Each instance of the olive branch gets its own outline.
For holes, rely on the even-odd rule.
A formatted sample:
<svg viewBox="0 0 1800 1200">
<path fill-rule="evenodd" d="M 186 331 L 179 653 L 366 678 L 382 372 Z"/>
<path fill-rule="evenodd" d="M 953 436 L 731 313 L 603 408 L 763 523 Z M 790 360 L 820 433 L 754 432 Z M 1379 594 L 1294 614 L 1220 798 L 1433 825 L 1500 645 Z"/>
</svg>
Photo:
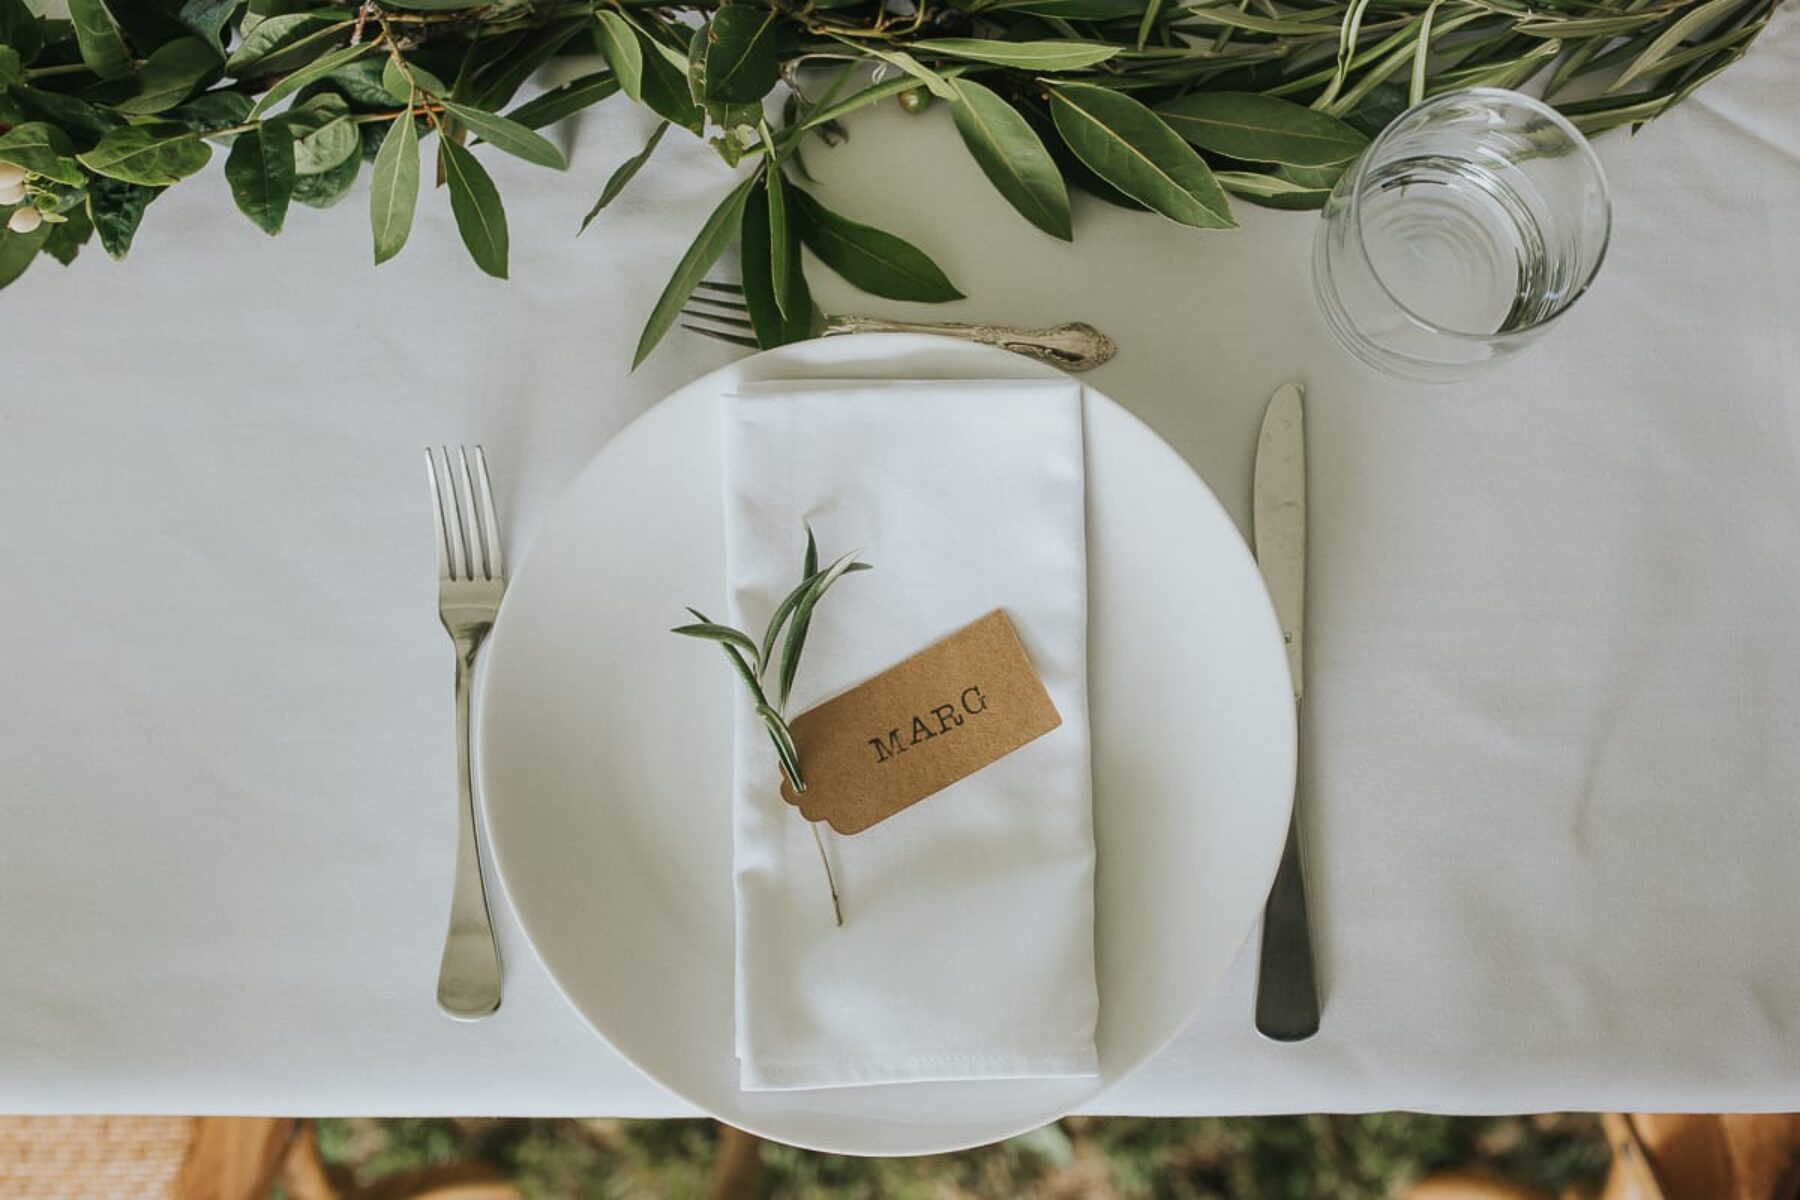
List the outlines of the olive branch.
<svg viewBox="0 0 1800 1200">
<path fill-rule="evenodd" d="M 67 264 L 90 239 L 123 258 L 155 199 L 228 147 L 224 173 L 236 208 L 268 234 L 280 232 L 294 204 L 326 208 L 346 197 L 366 164 L 374 260 L 399 254 L 412 228 L 427 151 L 470 257 L 489 275 L 507 275 L 510 238 L 503 202 L 477 150 L 563 170 L 564 154 L 539 131 L 620 93 L 661 119 L 645 146 L 611 173 L 579 229 L 586 229 L 644 167 L 671 128 L 705 139 L 730 166 L 755 163 L 707 219 L 649 312 L 635 360 L 653 351 L 705 274 L 734 243 L 740 248 L 749 343 L 765 348 L 810 336 L 815 318 L 800 248 L 857 288 L 889 299 L 940 303 L 962 295 L 924 250 L 827 207 L 807 171 L 802 145 L 835 143 L 852 113 L 891 99 L 909 112 L 945 109 L 974 163 L 1020 216 L 1054 239 L 1073 238 L 1072 191 L 1205 230 L 1233 227 L 1232 201 L 1289 209 L 1317 208 L 1369 138 L 1409 104 L 1455 88 L 1536 86 L 1584 133 L 1650 122 L 1744 55 L 1780 0 L 365 0 L 334 0 L 294 12 L 288 0 L 146 3 L 142 0 L 67 0 L 68 18 L 40 17 L 22 0 L 0 0 L 0 288 L 45 255 Z M 515 105 L 524 84 L 551 60 L 581 55 L 600 68 Z"/>
<path fill-rule="evenodd" d="M 809 524 L 801 581 L 777 606 L 759 642 L 734 627 L 715 622 L 693 607 L 686 609 L 698 622 L 672 628 L 672 633 L 718 643 L 745 687 L 768 734 L 782 772 L 797 794 L 806 790 L 797 748 L 786 720 L 785 712 L 816 607 L 829 588 L 845 575 L 873 568 L 849 553 L 820 569 L 816 540 Z M 831 895 L 837 925 L 843 925 L 842 912 L 834 877 L 816 822 L 809 822 Z M 776 642 L 781 641 L 777 678 L 777 703 L 771 703 L 763 678 L 776 663 Z"/>
</svg>

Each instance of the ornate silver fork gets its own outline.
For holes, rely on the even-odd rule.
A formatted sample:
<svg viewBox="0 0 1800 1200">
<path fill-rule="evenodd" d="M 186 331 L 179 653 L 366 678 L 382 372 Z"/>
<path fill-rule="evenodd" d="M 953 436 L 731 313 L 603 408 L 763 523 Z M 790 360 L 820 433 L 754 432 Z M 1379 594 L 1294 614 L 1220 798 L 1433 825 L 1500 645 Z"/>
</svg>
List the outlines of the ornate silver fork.
<svg viewBox="0 0 1800 1200">
<path fill-rule="evenodd" d="M 1053 363 L 1065 370 L 1082 372 L 1113 358 L 1117 347 L 1111 338 L 1086 322 L 1072 322 L 1041 329 L 1028 329 L 978 324 L 892 321 L 866 317 L 825 314 L 814 308 L 811 333 L 815 336 L 876 332 L 908 332 L 938 334 L 994 346 Z M 682 312 L 684 329 L 755 350 L 758 346 L 740 286 L 704 280 Z"/>
<path fill-rule="evenodd" d="M 470 701 L 475 656 L 493 624 L 506 585 L 499 528 L 483 449 L 476 445 L 472 460 L 467 448 L 460 446 L 453 460 L 448 447 L 427 450 L 428 476 L 436 511 L 440 618 L 455 646 L 458 813 L 458 837 L 451 911 L 437 986 L 437 1003 L 446 1014 L 459 1020 L 475 1020 L 495 1012 L 501 1000 L 501 968 L 486 897 L 476 828 L 475 795 L 470 762 Z"/>
</svg>

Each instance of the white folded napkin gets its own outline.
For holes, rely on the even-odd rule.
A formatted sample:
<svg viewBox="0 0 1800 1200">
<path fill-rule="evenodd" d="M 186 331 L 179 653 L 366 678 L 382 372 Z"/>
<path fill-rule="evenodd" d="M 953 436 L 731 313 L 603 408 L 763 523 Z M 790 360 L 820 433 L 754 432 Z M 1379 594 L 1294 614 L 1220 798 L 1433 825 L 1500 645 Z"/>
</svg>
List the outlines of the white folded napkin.
<svg viewBox="0 0 1800 1200">
<path fill-rule="evenodd" d="M 1081 386 L 1069 381 L 994 381 L 763 383 L 723 400 L 728 573 L 733 623 L 759 634 L 777 603 L 799 580 L 809 522 L 823 562 L 857 549 L 874 570 L 845 577 L 822 600 L 813 621 L 788 711 L 790 719 L 999 607 L 1007 612 L 1062 719 L 1061 727 L 867 830 L 848 838 L 820 826 L 842 898 L 845 925 L 835 927 L 827 885 L 807 821 L 781 798 L 771 744 L 746 703 L 737 706 L 735 828 L 737 1048 L 746 1091 L 887 1083 L 1094 1074 L 1097 1001 L 1093 938 L 1093 845 L 1086 684 L 1085 484 Z"/>
</svg>

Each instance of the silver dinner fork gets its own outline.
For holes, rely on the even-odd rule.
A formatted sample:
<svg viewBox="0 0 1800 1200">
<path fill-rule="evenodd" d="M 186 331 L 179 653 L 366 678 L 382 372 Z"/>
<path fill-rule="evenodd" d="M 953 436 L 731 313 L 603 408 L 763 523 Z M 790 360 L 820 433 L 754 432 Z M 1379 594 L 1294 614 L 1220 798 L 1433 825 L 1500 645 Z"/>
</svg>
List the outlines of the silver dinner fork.
<svg viewBox="0 0 1800 1200">
<path fill-rule="evenodd" d="M 1112 359 L 1117 346 L 1107 334 L 1084 322 L 1069 322 L 1041 329 L 955 322 L 915 322 L 823 313 L 815 307 L 811 315 L 810 336 L 818 337 L 860 333 L 914 332 L 940 335 L 992 346 L 1046 361 L 1068 371 L 1085 371 Z M 741 285 L 703 280 L 681 312 L 684 329 L 718 340 L 752 349 L 759 348 Z"/>
<path fill-rule="evenodd" d="M 491 629 L 506 585 L 499 528 L 483 449 L 476 445 L 472 458 L 467 447 L 459 447 L 453 459 L 448 447 L 427 448 L 428 474 L 436 515 L 440 618 L 455 646 L 458 826 L 454 887 L 437 988 L 437 1003 L 447 1015 L 460 1020 L 475 1020 L 495 1012 L 501 1001 L 501 968 L 486 897 L 476 825 L 475 792 L 470 763 L 471 688 L 476 654 Z"/>
</svg>

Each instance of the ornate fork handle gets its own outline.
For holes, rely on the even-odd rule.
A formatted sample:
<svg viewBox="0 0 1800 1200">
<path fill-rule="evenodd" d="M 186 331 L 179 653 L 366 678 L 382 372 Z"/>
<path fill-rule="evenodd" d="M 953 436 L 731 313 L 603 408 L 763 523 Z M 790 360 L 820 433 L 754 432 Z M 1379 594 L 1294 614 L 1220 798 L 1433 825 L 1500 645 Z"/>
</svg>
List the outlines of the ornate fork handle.
<svg viewBox="0 0 1800 1200">
<path fill-rule="evenodd" d="M 904 332 L 938 334 L 988 345 L 1044 360 L 1069 371 L 1084 371 L 1108 361 L 1117 352 L 1114 340 L 1085 322 L 1072 322 L 1041 329 L 1030 329 L 963 323 L 937 323 L 892 321 L 861 317 L 832 315 L 826 317 L 823 335 L 878 332 Z"/>
</svg>

